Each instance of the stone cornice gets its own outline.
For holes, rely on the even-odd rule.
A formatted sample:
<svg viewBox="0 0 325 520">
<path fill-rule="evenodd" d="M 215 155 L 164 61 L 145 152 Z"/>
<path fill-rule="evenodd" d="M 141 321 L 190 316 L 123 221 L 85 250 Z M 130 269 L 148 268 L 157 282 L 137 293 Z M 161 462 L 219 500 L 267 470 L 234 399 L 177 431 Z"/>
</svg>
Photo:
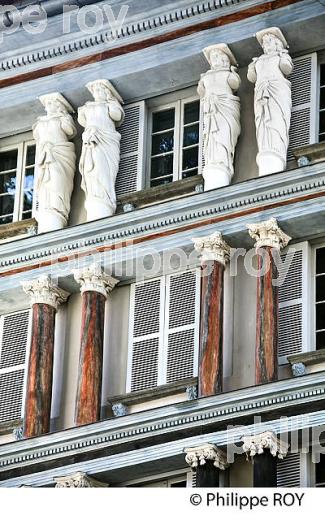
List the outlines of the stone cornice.
<svg viewBox="0 0 325 520">
<path fill-rule="evenodd" d="M 188 226 L 204 228 L 205 224 L 221 221 L 225 237 L 233 219 L 237 229 L 245 230 L 246 226 L 245 219 L 242 218 L 245 211 L 251 214 L 277 209 L 277 217 L 288 208 L 288 219 L 293 218 L 292 204 L 296 204 L 301 197 L 325 197 L 325 172 L 322 163 L 284 173 L 255 179 L 223 188 L 216 191 L 201 193 L 180 199 L 166 202 L 159 206 L 161 216 L 157 216 L 157 208 L 153 206 L 99 221 L 82 224 L 62 230 L 20 240 L 19 245 L 20 253 L 17 254 L 17 246 L 15 242 L 3 244 L 1 249 L 0 266 L 0 276 L 16 274 L 15 268 L 24 268 L 29 271 L 34 268 L 51 265 L 51 272 L 55 272 L 55 264 L 59 262 L 62 270 L 62 262 L 78 257 L 105 251 L 105 248 L 117 249 L 136 244 L 140 240 L 147 240 L 146 236 L 154 239 L 156 232 L 160 239 L 162 232 L 180 232 Z M 298 213 L 308 215 L 311 206 L 304 203 Z"/>
<path fill-rule="evenodd" d="M 130 446 L 130 442 L 137 442 L 166 434 L 181 432 L 184 439 L 188 430 L 193 436 L 193 429 L 208 425 L 220 428 L 221 424 L 239 424 L 240 418 L 251 418 L 252 424 L 254 416 L 263 414 L 265 419 L 268 412 L 277 413 L 280 418 L 283 414 L 283 410 L 293 409 L 302 405 L 325 400 L 325 372 L 320 372 L 302 377 L 239 390 L 198 400 L 184 402 L 112 419 L 89 425 L 58 432 L 33 439 L 29 439 L 0 446 L 0 481 L 1 472 L 80 454 L 104 448 L 118 446 L 121 452 L 124 445 Z M 183 444 L 183 448 L 199 444 L 189 439 Z M 226 443 L 215 442 L 219 447 Z M 227 435 L 232 439 L 232 432 Z M 239 439 L 244 435 L 242 430 Z"/>
</svg>

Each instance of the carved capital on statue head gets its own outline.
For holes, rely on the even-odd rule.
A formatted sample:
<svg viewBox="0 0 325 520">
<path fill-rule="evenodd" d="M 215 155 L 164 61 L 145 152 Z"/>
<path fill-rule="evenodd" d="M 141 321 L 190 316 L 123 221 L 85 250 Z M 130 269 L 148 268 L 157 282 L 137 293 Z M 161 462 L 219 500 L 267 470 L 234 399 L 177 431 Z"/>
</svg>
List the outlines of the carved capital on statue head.
<svg viewBox="0 0 325 520">
<path fill-rule="evenodd" d="M 92 291 L 97 292 L 105 296 L 105 299 L 113 289 L 118 282 L 118 280 L 104 272 L 99 263 L 94 263 L 80 270 L 73 270 L 74 277 L 77 283 L 81 285 L 81 293 L 88 291 Z"/>
<path fill-rule="evenodd" d="M 264 47 L 265 43 L 263 42 L 263 38 L 268 37 L 272 37 L 280 42 L 283 48 L 287 48 L 288 44 L 281 30 L 277 27 L 270 27 L 257 32 L 255 36 L 259 43 L 263 49 L 264 51 Z"/>
<path fill-rule="evenodd" d="M 215 232 L 214 234 L 201 238 L 196 238 L 192 239 L 195 248 L 201 255 L 201 261 L 204 262 L 214 260 L 224 265 L 229 261 L 230 253 L 230 248 L 223 238 L 221 232 Z"/>
<path fill-rule="evenodd" d="M 289 444 L 283 441 L 279 440 L 273 432 L 268 431 L 260 434 L 249 436 L 245 436 L 242 438 L 243 444 L 243 451 L 249 456 L 253 458 L 256 455 L 263 454 L 265 449 L 268 449 L 273 456 L 282 459 L 286 457 L 289 448 Z"/>
<path fill-rule="evenodd" d="M 231 66 L 238 66 L 237 61 L 235 57 L 230 49 L 227 44 L 223 43 L 219 43 L 217 44 L 211 45 L 203 49 L 203 52 L 212 69 L 215 65 L 215 61 L 214 59 L 215 55 L 222 55 L 226 56 L 229 64 L 229 71 Z M 220 69 L 222 66 L 220 63 Z"/>
<path fill-rule="evenodd" d="M 229 465 L 227 462 L 226 454 L 218 448 L 213 444 L 205 444 L 196 448 L 188 448 L 184 450 L 186 454 L 185 460 L 194 471 L 199 465 L 204 465 L 208 461 L 212 461 L 215 467 L 221 470 L 225 470 Z"/>
<path fill-rule="evenodd" d="M 44 107 L 47 113 L 53 113 L 57 112 L 57 114 L 68 113 L 72 113 L 75 111 L 71 105 L 60 92 L 53 92 L 48 94 L 43 95 L 38 98 Z"/>
<path fill-rule="evenodd" d="M 256 249 L 267 246 L 280 250 L 286 247 L 291 239 L 291 237 L 285 234 L 278 225 L 276 218 L 272 218 L 268 220 L 260 223 L 254 224 L 248 224 L 247 226 L 250 236 L 256 241 L 255 244 Z"/>
<path fill-rule="evenodd" d="M 56 488 L 92 488 L 105 487 L 109 487 L 109 484 L 100 482 L 84 473 L 78 471 L 77 473 L 70 475 L 62 477 L 57 477 L 53 479 L 56 483 Z"/>
<path fill-rule="evenodd" d="M 49 276 L 43 275 L 37 279 L 30 281 L 22 282 L 23 289 L 26 294 L 30 297 L 32 304 L 47 304 L 53 307 L 57 310 L 60 304 L 65 302 L 69 296 L 71 294 L 64 290 L 53 284 Z"/>
</svg>

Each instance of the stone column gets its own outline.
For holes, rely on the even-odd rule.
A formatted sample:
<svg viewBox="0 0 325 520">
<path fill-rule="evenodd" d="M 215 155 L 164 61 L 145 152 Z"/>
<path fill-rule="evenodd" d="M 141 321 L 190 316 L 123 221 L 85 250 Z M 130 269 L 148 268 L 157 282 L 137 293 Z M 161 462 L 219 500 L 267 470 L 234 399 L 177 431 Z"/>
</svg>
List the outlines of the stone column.
<svg viewBox="0 0 325 520">
<path fill-rule="evenodd" d="M 219 487 L 219 472 L 225 470 L 229 466 L 227 462 L 225 453 L 213 444 L 207 444 L 194 448 L 188 448 L 184 450 L 186 454 L 185 460 L 196 473 L 196 487 Z"/>
<path fill-rule="evenodd" d="M 30 296 L 32 304 L 32 320 L 31 343 L 28 370 L 24 422 L 24 437 L 27 438 L 36 436 L 50 432 L 50 419 L 52 391 L 54 342 L 55 320 L 56 311 L 59 305 L 67 300 L 69 294 L 52 283 L 48 276 L 43 276 L 38 279 L 28 282 L 23 282 L 23 289 Z"/>
<path fill-rule="evenodd" d="M 75 417 L 76 426 L 95 422 L 100 419 L 102 376 L 103 350 L 104 326 L 105 303 L 108 295 L 118 281 L 104 272 L 98 264 L 94 264 L 79 271 L 74 271 L 74 276 L 77 282 L 81 285 L 82 303 L 81 346 L 79 363 L 78 384 Z"/>
<path fill-rule="evenodd" d="M 214 395 L 222 392 L 223 382 L 223 311 L 224 289 L 224 272 L 227 261 L 229 260 L 230 248 L 223 239 L 220 232 L 216 232 L 210 236 L 202 238 L 194 239 L 195 248 L 201 255 L 201 304 L 200 327 L 200 348 L 199 371 L 199 397 Z"/>
<path fill-rule="evenodd" d="M 256 329 L 256 352 L 255 375 L 256 384 L 261 384 L 277 380 L 278 376 L 278 287 L 273 283 L 278 277 L 276 264 L 274 258 L 274 252 L 286 247 L 291 238 L 283 232 L 278 225 L 275 217 L 261 223 L 248 225 L 249 234 L 256 241 L 255 245 L 258 256 L 258 269 L 261 273 L 257 280 L 257 306 Z"/>
<path fill-rule="evenodd" d="M 243 451 L 247 454 L 247 458 L 250 457 L 253 463 L 254 487 L 277 487 L 277 458 L 282 459 L 286 457 L 288 451 L 289 445 L 283 441 L 279 440 L 273 432 L 263 432 L 263 433 L 251 436 L 246 436 L 242 438 L 243 444 Z"/>
<path fill-rule="evenodd" d="M 109 487 L 109 484 L 101 482 L 89 476 L 85 473 L 81 472 L 78 472 L 73 474 L 62 477 L 57 477 L 53 479 L 56 483 L 55 488 L 96 488 Z"/>
</svg>

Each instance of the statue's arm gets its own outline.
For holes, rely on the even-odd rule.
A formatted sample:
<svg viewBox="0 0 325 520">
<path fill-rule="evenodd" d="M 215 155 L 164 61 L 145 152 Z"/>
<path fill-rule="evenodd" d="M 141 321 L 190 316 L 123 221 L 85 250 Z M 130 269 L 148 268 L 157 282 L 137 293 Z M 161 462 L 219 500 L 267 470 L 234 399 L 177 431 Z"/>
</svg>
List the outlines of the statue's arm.
<svg viewBox="0 0 325 520">
<path fill-rule="evenodd" d="M 78 110 L 78 123 L 83 127 L 87 126 L 86 125 L 86 120 L 85 111 L 84 107 L 80 107 Z"/>
<path fill-rule="evenodd" d="M 282 54 L 280 58 L 279 66 L 282 73 L 287 76 L 291 74 L 294 68 L 292 60 L 289 54 L 285 53 L 287 54 Z"/>
<path fill-rule="evenodd" d="M 231 71 L 228 77 L 228 83 L 232 90 L 236 91 L 239 89 L 241 82 L 240 76 L 239 76 L 234 67 L 233 68 L 232 66 Z"/>
<path fill-rule="evenodd" d="M 69 115 L 65 116 L 61 119 L 61 127 L 68 137 L 71 138 L 75 137 L 76 133 L 76 128 L 74 124 L 74 122 L 71 116 Z"/>
<path fill-rule="evenodd" d="M 204 81 L 202 77 L 199 82 L 197 90 L 198 94 L 201 97 L 199 98 L 203 98 L 205 95 L 205 90 Z"/>
<path fill-rule="evenodd" d="M 120 122 L 122 121 L 124 116 L 124 112 L 122 107 L 119 102 L 114 100 L 114 101 L 109 102 L 109 106 L 108 108 L 111 119 L 116 122 Z"/>
<path fill-rule="evenodd" d="M 253 63 L 250 63 L 248 67 L 247 78 L 250 82 L 254 83 L 257 81 L 256 66 L 256 58 L 254 58 L 252 62 Z"/>
</svg>

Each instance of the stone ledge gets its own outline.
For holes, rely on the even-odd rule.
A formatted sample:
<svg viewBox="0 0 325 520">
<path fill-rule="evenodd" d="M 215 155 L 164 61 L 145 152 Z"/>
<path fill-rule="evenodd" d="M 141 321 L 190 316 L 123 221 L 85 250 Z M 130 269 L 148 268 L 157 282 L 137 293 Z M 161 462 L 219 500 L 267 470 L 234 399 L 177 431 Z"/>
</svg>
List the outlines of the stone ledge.
<svg viewBox="0 0 325 520">
<path fill-rule="evenodd" d="M 305 375 L 310 373 L 324 370 L 325 364 L 325 349 L 315 350 L 317 351 L 304 352 L 299 354 L 295 354 L 288 356 L 288 360 L 291 365 L 292 372 L 295 377 Z"/>
<path fill-rule="evenodd" d="M 322 142 L 309 145 L 296 148 L 293 150 L 293 154 L 296 160 L 299 167 L 306 166 L 310 164 L 314 164 L 325 161 L 325 142 Z"/>
<path fill-rule="evenodd" d="M 1 423 L 0 424 L 0 436 L 10 434 L 12 434 L 14 429 L 19 428 L 22 426 L 22 421 L 21 419 L 18 419 L 10 421 Z"/>
<path fill-rule="evenodd" d="M 32 235 L 36 234 L 37 222 L 34 218 L 24 220 L 7 224 L 0 225 L 0 240 L 2 240 L 18 236 L 19 235 Z"/>
<path fill-rule="evenodd" d="M 202 192 L 204 180 L 200 174 L 192 177 L 169 183 L 164 185 L 145 189 L 118 197 L 118 213 L 124 212 L 124 213 L 160 202 L 182 197 L 197 192 Z"/>
</svg>

